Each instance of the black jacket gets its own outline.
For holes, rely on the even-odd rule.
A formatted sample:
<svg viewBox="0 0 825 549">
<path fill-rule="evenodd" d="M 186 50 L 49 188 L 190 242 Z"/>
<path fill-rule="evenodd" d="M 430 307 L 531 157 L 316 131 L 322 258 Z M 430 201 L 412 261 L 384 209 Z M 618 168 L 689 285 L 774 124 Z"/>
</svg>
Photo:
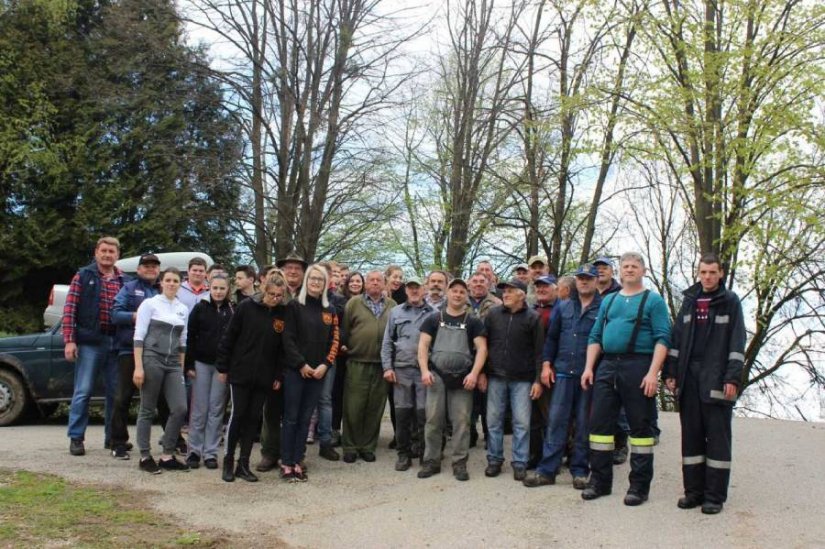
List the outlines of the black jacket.
<svg viewBox="0 0 825 549">
<path fill-rule="evenodd" d="M 264 388 L 270 388 L 275 380 L 283 378 L 282 338 L 287 325 L 286 307 L 280 305 L 273 308 L 268 307 L 261 302 L 262 294 L 257 294 L 238 305 L 218 347 L 216 366 L 219 372 L 229 374 L 229 383 L 241 385 L 252 385 Z"/>
<path fill-rule="evenodd" d="M 512 380 L 537 382 L 540 378 L 544 337 L 544 331 L 539 314 L 525 304 L 523 308 L 514 313 L 502 305 L 494 306 L 484 319 L 487 334 L 488 356 L 485 370 L 487 374 Z"/>
<path fill-rule="evenodd" d="M 335 309 L 332 305 L 324 308 L 320 300 L 307 295 L 305 305 L 301 305 L 296 298 L 287 305 L 289 319 L 284 342 L 286 357 L 286 368 L 300 369 L 305 363 L 314 368 L 323 363 L 330 367 L 334 365 L 339 346 L 339 333 L 338 318 Z"/>
<path fill-rule="evenodd" d="M 194 362 L 198 361 L 208 364 L 216 364 L 219 343 L 233 315 L 234 310 L 229 300 L 224 300 L 220 307 L 216 306 L 209 298 L 199 301 L 192 310 L 188 318 L 187 337 L 187 346 L 185 370 L 195 370 Z"/>
<path fill-rule="evenodd" d="M 709 403 L 721 403 L 732 405 L 734 401 L 727 401 L 722 398 L 723 384 L 730 383 L 740 386 L 744 363 L 745 330 L 742 308 L 738 296 L 721 285 L 710 297 L 709 314 L 706 325 L 705 343 L 698 382 L 702 401 Z M 683 292 L 684 300 L 674 323 L 671 346 L 665 366 L 664 379 L 676 378 L 678 387 L 682 387 L 690 365 L 695 328 L 695 303 L 702 290 L 701 284 L 698 283 Z"/>
</svg>

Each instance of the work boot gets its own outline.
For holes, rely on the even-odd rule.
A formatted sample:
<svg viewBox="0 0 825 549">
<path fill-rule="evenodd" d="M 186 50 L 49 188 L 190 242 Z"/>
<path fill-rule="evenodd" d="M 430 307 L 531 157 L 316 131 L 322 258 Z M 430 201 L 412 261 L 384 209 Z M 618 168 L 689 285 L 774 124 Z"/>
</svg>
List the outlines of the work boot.
<svg viewBox="0 0 825 549">
<path fill-rule="evenodd" d="M 397 461 L 395 465 L 395 470 L 401 472 L 399 471 L 404 471 L 409 470 L 412 464 L 412 461 L 410 457 L 405 455 L 399 455 Z"/>
<path fill-rule="evenodd" d="M 490 477 L 497 477 L 501 473 L 502 467 L 501 463 L 490 462 L 486 468 L 484 472 L 485 476 Z"/>
<path fill-rule="evenodd" d="M 84 441 L 80 439 L 70 439 L 70 446 L 69 450 L 71 455 L 76 456 L 81 456 L 85 455 L 85 450 Z"/>
<path fill-rule="evenodd" d="M 441 472 L 441 468 L 440 465 L 433 461 L 426 461 L 420 471 L 418 472 L 417 477 L 421 479 L 428 478 L 432 476 Z"/>
<path fill-rule="evenodd" d="M 696 496 L 684 496 L 677 501 L 677 506 L 681 509 L 692 509 L 697 507 L 703 504 L 703 498 Z"/>
<path fill-rule="evenodd" d="M 526 476 L 522 481 L 524 486 L 529 487 L 535 487 L 546 486 L 555 484 L 555 476 L 548 476 L 535 471 L 530 475 Z"/>
<path fill-rule="evenodd" d="M 469 475 L 467 471 L 466 463 L 462 463 L 454 464 L 453 467 L 453 474 L 457 481 L 465 481 L 469 480 Z"/>
<path fill-rule="evenodd" d="M 594 484 L 590 484 L 582 491 L 581 495 L 582 499 L 587 500 L 587 501 L 596 499 L 603 496 L 610 495 L 612 491 L 611 489 L 604 489 L 600 488 Z"/>
<path fill-rule="evenodd" d="M 278 460 L 268 456 L 263 455 L 260 461 L 256 467 L 257 472 L 268 472 L 277 467 L 277 462 Z"/>
<path fill-rule="evenodd" d="M 624 504 L 628 506 L 637 506 L 643 503 L 648 500 L 648 495 L 633 489 L 629 489 L 624 499 Z"/>
<path fill-rule="evenodd" d="M 574 477 L 572 482 L 572 486 L 577 490 L 582 490 L 586 488 L 587 486 L 587 478 L 582 476 L 583 477 Z"/>
<path fill-rule="evenodd" d="M 613 465 L 619 465 L 625 463 L 627 459 L 628 455 L 628 446 L 623 447 L 614 449 L 613 454 Z"/>
<path fill-rule="evenodd" d="M 223 461 L 222 480 L 226 482 L 232 482 L 235 480 L 235 476 L 233 472 L 234 464 L 234 456 L 225 456 Z"/>
<path fill-rule="evenodd" d="M 526 467 L 522 464 L 513 464 L 511 465 L 513 472 L 513 476 L 514 480 L 521 482 L 525 479 L 526 473 Z"/>
<path fill-rule="evenodd" d="M 721 512 L 723 508 L 723 503 L 711 502 L 707 501 L 702 504 L 701 510 L 703 514 L 707 514 L 709 515 L 713 514 L 717 514 Z"/>
<path fill-rule="evenodd" d="M 234 476 L 249 482 L 258 482 L 258 477 L 252 473 L 249 467 L 249 457 L 243 457 L 239 459 L 237 465 L 235 469 Z"/>
<path fill-rule="evenodd" d="M 340 460 L 340 455 L 332 446 L 328 445 L 321 445 L 319 449 L 319 456 L 324 459 L 331 461 L 336 461 Z"/>
</svg>

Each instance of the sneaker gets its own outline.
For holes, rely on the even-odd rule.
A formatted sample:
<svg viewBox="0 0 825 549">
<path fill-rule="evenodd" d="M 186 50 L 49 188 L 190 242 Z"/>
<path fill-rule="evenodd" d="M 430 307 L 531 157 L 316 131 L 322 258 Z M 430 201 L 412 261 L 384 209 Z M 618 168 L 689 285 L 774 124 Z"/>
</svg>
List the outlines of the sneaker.
<svg viewBox="0 0 825 549">
<path fill-rule="evenodd" d="M 529 475 L 524 478 L 522 482 L 524 486 L 529 487 L 535 487 L 546 486 L 555 484 L 555 476 L 548 476 L 540 473 L 536 471 Z"/>
<path fill-rule="evenodd" d="M 145 472 L 156 475 L 162 472 L 158 465 L 152 457 L 149 457 L 140 459 L 139 464 L 139 469 Z"/>
<path fill-rule="evenodd" d="M 301 482 L 308 482 L 308 476 L 306 472 L 300 466 L 296 466 L 293 470 L 293 477 L 294 481 Z"/>
<path fill-rule="evenodd" d="M 647 493 L 642 493 L 635 490 L 628 490 L 628 491 L 624 499 L 624 504 L 627 506 L 638 506 L 647 501 L 648 497 Z"/>
<path fill-rule="evenodd" d="M 497 477 L 501 473 L 502 467 L 502 463 L 489 463 L 485 469 L 484 474 L 488 477 Z"/>
<path fill-rule="evenodd" d="M 462 464 L 457 464 L 453 466 L 453 474 L 455 479 L 459 481 L 465 481 L 469 480 L 469 475 L 465 463 L 460 463 Z"/>
<path fill-rule="evenodd" d="M 702 497 L 688 496 L 684 496 L 677 501 L 677 506 L 681 509 L 692 509 L 702 505 L 704 502 Z"/>
<path fill-rule="evenodd" d="M 357 454 L 354 452 L 345 452 L 343 456 L 343 461 L 346 463 L 353 463 L 355 462 L 357 458 Z"/>
<path fill-rule="evenodd" d="M 281 466 L 280 477 L 283 481 L 292 482 L 294 477 L 294 472 L 292 467 L 285 466 Z"/>
<path fill-rule="evenodd" d="M 572 484 L 575 490 L 582 490 L 586 488 L 587 486 L 587 478 L 585 477 L 574 477 L 573 480 Z"/>
<path fill-rule="evenodd" d="M 71 455 L 76 456 L 81 456 L 85 455 L 85 448 L 84 441 L 80 439 L 71 439 L 70 444 L 69 451 Z"/>
<path fill-rule="evenodd" d="M 432 476 L 441 472 L 441 468 L 439 464 L 431 461 L 426 461 L 416 476 L 421 479 L 428 478 Z"/>
<path fill-rule="evenodd" d="M 306 443 L 307 445 L 311 445 L 314 444 L 315 440 L 315 436 L 311 431 L 306 438 Z"/>
<path fill-rule="evenodd" d="M 207 469 L 211 469 L 213 470 L 218 468 L 218 462 L 216 458 L 212 457 L 204 459 L 204 465 Z"/>
<path fill-rule="evenodd" d="M 723 508 L 723 503 L 711 502 L 707 501 L 702 504 L 701 513 L 711 515 L 720 513 Z"/>
<path fill-rule="evenodd" d="M 130 460 L 130 453 L 126 450 L 125 446 L 118 446 L 117 448 L 113 449 L 111 453 L 113 458 L 121 460 Z"/>
<path fill-rule="evenodd" d="M 395 465 L 395 470 L 400 472 L 409 470 L 412 464 L 412 459 L 408 456 L 399 456 Z"/>
<path fill-rule="evenodd" d="M 186 472 L 190 471 L 190 467 L 186 464 L 177 460 L 174 456 L 169 459 L 163 460 L 158 460 L 158 466 L 162 469 L 173 471 L 177 471 Z"/>
<path fill-rule="evenodd" d="M 191 469 L 195 469 L 199 468 L 200 464 L 200 456 L 193 452 L 187 456 L 186 461 L 186 465 Z"/>
<path fill-rule="evenodd" d="M 336 461 L 340 460 L 340 456 L 336 450 L 332 446 L 326 445 L 321 445 L 319 449 L 319 456 L 324 459 L 331 461 Z"/>
<path fill-rule="evenodd" d="M 521 482 L 525 479 L 526 475 L 526 466 L 519 464 L 512 464 L 513 476 L 514 480 Z"/>
<path fill-rule="evenodd" d="M 582 499 L 589 501 L 596 499 L 603 496 L 610 495 L 612 491 L 611 489 L 602 489 L 593 484 L 589 484 L 584 489 L 581 494 Z"/>
</svg>

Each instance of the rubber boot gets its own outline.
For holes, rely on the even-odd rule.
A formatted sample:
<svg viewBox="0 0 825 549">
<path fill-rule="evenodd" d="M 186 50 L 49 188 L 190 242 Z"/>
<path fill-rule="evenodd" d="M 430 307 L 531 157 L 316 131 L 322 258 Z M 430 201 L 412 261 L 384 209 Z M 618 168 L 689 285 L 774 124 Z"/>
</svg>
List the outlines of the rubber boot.
<svg viewBox="0 0 825 549">
<path fill-rule="evenodd" d="M 258 477 L 251 472 L 249 465 L 249 457 L 242 457 L 238 459 L 238 461 L 234 475 L 236 477 L 249 482 L 258 482 Z"/>
<path fill-rule="evenodd" d="M 235 480 L 235 476 L 233 472 L 234 462 L 234 456 L 225 456 L 223 462 L 222 476 L 222 480 L 226 482 L 232 482 Z"/>
</svg>

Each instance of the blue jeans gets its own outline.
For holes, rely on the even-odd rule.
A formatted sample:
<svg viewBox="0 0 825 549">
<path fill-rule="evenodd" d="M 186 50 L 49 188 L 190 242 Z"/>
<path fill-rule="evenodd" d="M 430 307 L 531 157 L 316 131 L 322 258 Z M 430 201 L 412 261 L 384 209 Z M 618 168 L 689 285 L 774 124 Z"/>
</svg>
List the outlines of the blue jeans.
<svg viewBox="0 0 825 549">
<path fill-rule="evenodd" d="M 509 402 L 512 413 L 512 463 L 526 466 L 529 456 L 529 441 L 531 414 L 531 404 L 530 393 L 532 382 L 526 381 L 515 381 L 491 376 L 488 383 L 487 398 L 488 449 L 487 458 L 489 463 L 503 463 L 504 459 L 503 453 L 504 421 L 506 409 Z"/>
<path fill-rule="evenodd" d="M 318 405 L 318 438 L 321 446 L 330 446 L 332 443 L 332 417 L 333 413 L 332 400 L 332 396 L 336 373 L 336 368 L 333 364 L 326 373 L 322 381 L 323 384 Z"/>
<path fill-rule="evenodd" d="M 104 437 L 106 443 L 110 441 L 110 429 L 115 393 L 117 389 L 118 379 L 117 353 L 112 336 L 102 336 L 101 342 L 96 345 L 78 345 L 78 353 L 75 365 L 74 382 L 74 389 L 69 413 L 68 428 L 68 438 L 84 440 L 89 420 L 89 403 L 94 390 L 95 381 L 99 371 L 102 371 L 105 385 L 105 405 L 104 416 L 105 420 Z"/>
<path fill-rule="evenodd" d="M 557 376 L 549 409 L 548 424 L 541 461 L 537 467 L 539 473 L 546 476 L 554 476 L 560 467 L 567 443 L 569 425 L 572 417 L 575 432 L 573 448 L 570 459 L 570 471 L 573 477 L 587 477 L 589 473 L 588 452 L 589 422 L 590 402 L 592 391 L 583 391 L 580 384 L 580 377 Z"/>
<path fill-rule="evenodd" d="M 311 416 L 318 403 L 324 384 L 324 380 L 304 379 L 298 371 L 292 368 L 287 368 L 284 377 L 283 387 L 284 395 L 284 412 L 281 431 L 281 462 L 287 466 L 294 466 L 303 460 L 306 448 L 306 441 Z"/>
</svg>

